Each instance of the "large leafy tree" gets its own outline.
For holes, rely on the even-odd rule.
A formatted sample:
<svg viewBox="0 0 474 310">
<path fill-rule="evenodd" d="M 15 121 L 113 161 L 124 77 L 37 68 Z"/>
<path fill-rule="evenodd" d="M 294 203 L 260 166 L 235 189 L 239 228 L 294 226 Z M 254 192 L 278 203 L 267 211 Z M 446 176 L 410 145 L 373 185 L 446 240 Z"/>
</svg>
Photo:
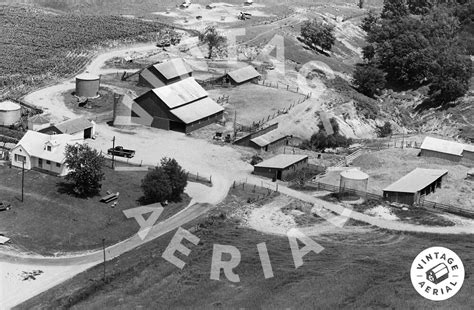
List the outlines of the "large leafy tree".
<svg viewBox="0 0 474 310">
<path fill-rule="evenodd" d="M 406 6 L 405 0 L 384 0 L 384 3 L 382 12 L 381 17 L 385 19 L 392 19 L 401 18 L 407 16 L 409 12 L 408 11 L 407 4 Z"/>
<path fill-rule="evenodd" d="M 334 27 L 328 24 L 324 24 L 315 20 L 304 22 L 301 28 L 301 35 L 306 42 L 310 47 L 316 48 L 318 47 L 324 50 L 330 51 L 335 42 Z"/>
<path fill-rule="evenodd" d="M 96 194 L 100 191 L 101 186 L 101 182 L 104 178 L 104 174 L 102 170 L 105 160 L 105 158 L 94 149 L 85 144 L 78 144 L 74 145 L 67 145 L 65 152 L 66 156 L 65 163 L 70 171 L 66 176 L 66 180 L 74 182 L 74 191 L 81 196 L 88 196 Z"/>
<path fill-rule="evenodd" d="M 412 14 L 418 15 L 427 14 L 434 6 L 436 1 L 434 0 L 407 0 L 407 4 L 409 12 Z"/>
<path fill-rule="evenodd" d="M 147 204 L 151 203 L 162 202 L 166 200 L 173 201 L 179 201 L 182 194 L 187 184 L 187 174 L 177 162 L 175 159 L 165 157 L 161 159 L 160 166 L 156 167 L 146 175 L 141 184 L 144 196 L 142 198 L 142 202 Z"/>
<path fill-rule="evenodd" d="M 170 182 L 171 192 L 169 200 L 175 201 L 179 200 L 187 184 L 187 174 L 177 162 L 175 159 L 165 157 L 161 161 L 161 166 L 164 171 L 168 177 Z"/>
<path fill-rule="evenodd" d="M 171 183 L 167 174 L 162 167 L 156 167 L 148 173 L 142 181 L 141 187 L 143 192 L 142 203 L 146 204 L 150 204 L 154 203 L 161 202 L 168 200 L 172 192 Z"/>
<path fill-rule="evenodd" d="M 365 65 L 358 65 L 353 75 L 353 82 L 360 92 L 370 97 L 380 93 L 380 91 L 384 88 L 386 81 L 384 72 L 372 64 Z"/>
<path fill-rule="evenodd" d="M 200 42 L 208 45 L 208 58 L 211 59 L 217 52 L 219 50 L 225 47 L 227 42 L 226 38 L 220 34 L 215 26 L 208 26 L 203 32 L 199 34 L 199 38 Z"/>
</svg>

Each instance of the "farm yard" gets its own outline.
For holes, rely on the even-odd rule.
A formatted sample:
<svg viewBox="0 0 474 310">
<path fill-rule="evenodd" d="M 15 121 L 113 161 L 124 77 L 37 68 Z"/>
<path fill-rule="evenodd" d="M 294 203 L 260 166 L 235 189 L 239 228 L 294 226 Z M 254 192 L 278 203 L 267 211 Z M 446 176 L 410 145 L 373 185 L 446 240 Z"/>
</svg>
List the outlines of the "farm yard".
<svg viewBox="0 0 474 310">
<path fill-rule="evenodd" d="M 0 240 L 11 239 L 0 246 L 0 303 L 5 300 L 7 307 L 29 308 L 251 308 L 275 309 L 354 308 L 467 308 L 474 303 L 469 265 L 473 262 L 472 220 L 438 206 L 443 203 L 474 211 L 474 180 L 465 177 L 474 165 L 418 156 L 420 143 L 443 111 L 414 112 L 415 91 L 386 88 L 369 98 L 352 80 L 356 63 L 364 62 L 361 49 L 367 45 L 367 33 L 360 27 L 369 10 L 380 11 L 383 0 L 348 1 L 298 0 L 291 2 L 259 0 L 250 5 L 242 0 L 219 2 L 196 0 L 180 7 L 181 1 L 107 1 L 95 2 L 29 0 L 13 5 L 0 4 L 0 17 L 6 21 L 0 65 L 0 119 L 16 113 L 1 109 L 2 99 L 17 100 L 23 106 L 35 106 L 51 121 L 49 134 L 67 132 L 104 155 L 113 144 L 118 153 L 134 154 L 113 170 L 107 162 L 101 193 L 91 198 L 76 197 L 65 179 L 31 170 L 25 172 L 25 201 L 21 202 L 21 170 L 16 168 L 24 156 L 0 149 L 9 161 L 0 162 L 0 201 L 12 202 L 12 209 L 0 212 Z M 459 253 L 466 267 L 466 280 L 462 290 L 447 302 L 434 304 L 420 297 L 412 287 L 409 272 L 413 257 L 428 246 L 445 246 Z M 126 217 L 122 211 L 139 206 L 142 196 L 141 182 L 149 168 L 165 157 L 173 158 L 188 172 L 189 182 L 180 202 L 168 204 L 146 240 L 136 234 L 144 222 Z M 385 200 L 379 197 L 339 193 L 340 170 L 356 166 L 369 175 L 368 192 L 381 195 L 384 188 L 416 168 L 447 169 L 449 174 L 426 200 L 438 203 L 436 210 Z M 242 253 L 239 265 L 233 269 L 241 278 L 236 284 L 220 273 L 218 282 L 209 277 L 216 244 L 234 246 Z M 180 270 L 162 258 L 174 233 L 183 228 L 199 238 L 199 242 L 180 242 L 192 252 L 175 255 L 186 263 Z M 335 43 L 328 51 L 302 35 L 302 25 L 310 19 L 334 26 Z M 323 248 L 305 255 L 303 266 L 296 268 L 287 234 L 295 228 Z M 20 122 L 0 128 L 0 142 L 25 135 L 45 124 L 41 116 L 30 122 L 22 114 Z M 212 28 L 204 29 L 210 24 L 224 37 L 238 32 L 235 46 L 224 43 L 212 52 Z M 446 120 L 468 124 L 469 117 L 456 112 L 468 110 L 468 99 L 445 112 L 456 114 Z M 274 275 L 268 278 L 262 272 L 261 243 L 266 244 Z M 50 135 L 41 150 L 50 153 L 61 137 Z M 103 195 L 120 192 L 117 204 L 99 202 Z M 84 128 L 59 128 L 63 121 Z M 180 177 L 176 175 L 161 176 L 161 183 Z M 452 127 L 450 139 L 459 139 L 457 128 Z M 397 143 L 410 141 L 410 147 L 400 149 Z M 418 127 L 428 114 L 426 127 Z M 147 221 L 153 217 L 143 213 L 142 220 Z M 34 275 L 25 282 L 21 275 Z M 383 131 L 388 122 L 390 133 Z"/>
<path fill-rule="evenodd" d="M 146 172 L 142 171 L 130 172 L 113 171 L 110 166 L 104 167 L 105 177 L 100 195 L 89 198 L 79 198 L 70 193 L 70 186 L 61 178 L 35 171 L 26 171 L 25 176 L 24 202 L 21 202 L 21 169 L 11 168 L 0 166 L 0 173 L 2 180 L 0 187 L 0 196 L 3 201 L 8 201 L 13 205 L 11 210 L 2 212 L 0 219 L 1 232 L 11 238 L 14 243 L 14 249 L 18 251 L 34 252 L 45 255 L 51 255 L 67 252 L 75 252 L 99 249 L 102 245 L 102 238 L 105 238 L 106 245 L 112 245 L 129 237 L 136 233 L 140 228 L 135 220 L 127 219 L 122 211 L 139 206 L 138 200 L 142 194 L 140 183 Z M 182 202 L 170 204 L 159 219 L 164 219 L 179 211 L 189 203 L 189 197 L 185 196 Z M 120 193 L 117 205 L 113 207 L 109 204 L 99 202 L 101 196 L 105 195 L 107 191 Z"/>
<path fill-rule="evenodd" d="M 303 99 L 304 95 L 289 92 L 284 89 L 278 89 L 270 88 L 250 83 L 250 84 L 241 85 L 236 87 L 211 89 L 209 92 L 210 96 L 216 99 L 223 96 L 229 96 L 229 103 L 224 105 L 227 114 L 226 118 L 231 124 L 234 120 L 234 116 L 237 115 L 236 123 L 246 126 L 251 126 L 254 122 L 256 123 L 264 119 L 267 121 L 269 116 L 273 117 L 277 115 L 279 111 L 287 110 L 292 105 L 296 102 Z"/>
</svg>

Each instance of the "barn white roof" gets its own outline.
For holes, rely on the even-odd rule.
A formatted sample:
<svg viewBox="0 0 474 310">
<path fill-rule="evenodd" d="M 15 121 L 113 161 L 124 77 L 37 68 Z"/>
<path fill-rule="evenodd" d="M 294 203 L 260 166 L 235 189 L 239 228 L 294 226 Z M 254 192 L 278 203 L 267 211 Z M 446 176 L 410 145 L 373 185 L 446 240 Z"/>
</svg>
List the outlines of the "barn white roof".
<svg viewBox="0 0 474 310">
<path fill-rule="evenodd" d="M 159 72 L 167 79 L 169 80 L 180 76 L 188 74 L 193 72 L 193 71 L 189 64 L 188 64 L 181 58 L 176 58 L 159 64 L 157 64 L 153 66 Z"/>
<path fill-rule="evenodd" d="M 165 86 L 151 90 L 171 109 L 176 108 L 191 102 L 204 98 L 208 96 L 208 94 L 194 79 L 190 77 L 170 85 Z"/>
<path fill-rule="evenodd" d="M 184 122 L 184 123 L 189 124 L 204 118 L 215 114 L 223 111 L 225 109 L 218 104 L 210 98 L 208 97 L 192 103 L 172 110 L 170 112 Z"/>
<path fill-rule="evenodd" d="M 447 174 L 449 170 L 441 169 L 431 169 L 417 168 L 412 171 L 395 182 L 383 190 L 384 191 L 394 192 L 415 193 L 423 189 L 428 186 L 439 178 Z"/>
<path fill-rule="evenodd" d="M 457 142 L 444 140 L 431 137 L 426 137 L 423 142 L 421 146 L 422 151 L 423 150 L 428 150 L 442 153 L 455 155 L 460 156 L 461 156 L 464 149 L 464 145 L 460 143 Z"/>
<path fill-rule="evenodd" d="M 254 167 L 256 167 L 282 169 L 286 168 L 303 160 L 309 157 L 305 155 L 281 154 L 276 156 L 255 165 Z"/>
</svg>

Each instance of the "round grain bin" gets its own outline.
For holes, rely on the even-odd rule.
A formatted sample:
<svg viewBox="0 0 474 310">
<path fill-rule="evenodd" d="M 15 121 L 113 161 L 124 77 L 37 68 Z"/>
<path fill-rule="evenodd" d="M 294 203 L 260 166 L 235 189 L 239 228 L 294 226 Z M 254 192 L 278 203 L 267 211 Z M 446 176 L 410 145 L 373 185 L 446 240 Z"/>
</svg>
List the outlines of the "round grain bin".
<svg viewBox="0 0 474 310">
<path fill-rule="evenodd" d="M 100 78 L 98 75 L 94 75 L 89 73 L 83 73 L 85 74 L 81 74 L 76 77 L 76 90 L 75 95 L 79 97 L 82 97 L 93 98 L 98 96 L 98 94 L 100 86 Z"/>
<path fill-rule="evenodd" d="M 352 192 L 349 190 L 353 190 L 362 192 L 366 192 L 367 190 L 369 175 L 368 175 L 358 169 L 352 169 L 346 170 L 340 173 L 340 192 Z"/>
<path fill-rule="evenodd" d="M 10 126 L 20 121 L 21 117 L 21 106 L 18 104 L 12 101 L 9 100 L 7 101 L 0 102 L 0 126 Z"/>
</svg>

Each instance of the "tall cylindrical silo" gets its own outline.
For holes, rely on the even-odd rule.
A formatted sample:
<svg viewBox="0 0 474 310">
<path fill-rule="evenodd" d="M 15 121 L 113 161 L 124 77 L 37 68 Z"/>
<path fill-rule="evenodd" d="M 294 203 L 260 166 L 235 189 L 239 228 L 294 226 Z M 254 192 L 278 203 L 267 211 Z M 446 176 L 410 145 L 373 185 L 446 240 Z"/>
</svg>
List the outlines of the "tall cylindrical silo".
<svg viewBox="0 0 474 310">
<path fill-rule="evenodd" d="M 20 121 L 21 117 L 21 106 L 13 101 L 8 100 L 6 101 L 0 102 L 0 126 L 10 126 Z"/>
</svg>

